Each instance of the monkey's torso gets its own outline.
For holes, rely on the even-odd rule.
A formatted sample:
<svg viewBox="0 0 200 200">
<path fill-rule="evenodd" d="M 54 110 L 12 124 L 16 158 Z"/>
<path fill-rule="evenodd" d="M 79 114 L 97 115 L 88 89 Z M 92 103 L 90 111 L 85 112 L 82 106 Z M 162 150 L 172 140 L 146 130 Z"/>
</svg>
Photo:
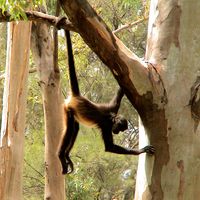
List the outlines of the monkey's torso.
<svg viewBox="0 0 200 200">
<path fill-rule="evenodd" d="M 90 101 L 84 97 L 82 96 L 77 96 L 75 97 L 70 95 L 68 99 L 65 100 L 65 104 L 64 105 L 65 111 L 70 110 L 72 110 L 76 120 L 82 124 L 86 126 L 93 127 L 98 127 L 103 123 L 108 122 L 109 125 L 111 121 L 111 114 L 107 108 L 107 106 L 103 104 L 96 104 Z"/>
</svg>

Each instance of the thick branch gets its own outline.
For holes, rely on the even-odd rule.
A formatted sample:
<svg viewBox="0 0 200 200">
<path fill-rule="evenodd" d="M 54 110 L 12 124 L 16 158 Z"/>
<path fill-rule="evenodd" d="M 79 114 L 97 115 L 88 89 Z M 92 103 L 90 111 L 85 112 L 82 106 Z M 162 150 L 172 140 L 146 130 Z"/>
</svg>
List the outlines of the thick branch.
<svg viewBox="0 0 200 200">
<path fill-rule="evenodd" d="M 51 15 L 45 14 L 41 12 L 35 11 L 27 11 L 25 12 L 28 20 L 35 21 L 41 21 L 46 23 L 52 26 L 56 26 L 60 18 Z M 14 20 L 8 12 L 4 12 L 3 15 L 0 9 L 0 22 L 7 22 L 14 21 Z M 66 19 L 67 20 L 63 21 L 59 28 L 62 28 L 68 30 L 75 31 L 76 33 L 76 30 L 72 24 L 71 22 L 70 22 Z M 21 17 L 19 20 L 23 20 L 25 19 Z"/>
<path fill-rule="evenodd" d="M 86 0 L 59 0 L 62 7 L 72 23 L 84 40 L 88 45 L 109 68 L 112 72 L 119 84 L 124 90 L 127 96 L 134 106 L 138 108 L 140 103 L 140 99 L 144 93 L 152 90 L 152 86 L 149 80 L 148 75 L 148 70 L 138 57 L 127 48 L 125 46 L 112 32 L 99 16 L 96 13 Z"/>
</svg>

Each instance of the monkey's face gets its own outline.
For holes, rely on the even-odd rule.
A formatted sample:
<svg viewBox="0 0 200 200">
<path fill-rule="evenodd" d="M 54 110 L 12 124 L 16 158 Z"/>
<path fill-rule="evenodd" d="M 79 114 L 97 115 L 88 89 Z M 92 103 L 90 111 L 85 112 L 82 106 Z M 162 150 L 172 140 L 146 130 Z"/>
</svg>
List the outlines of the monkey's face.
<svg viewBox="0 0 200 200">
<path fill-rule="evenodd" d="M 117 116 L 115 116 L 114 121 L 113 127 L 112 128 L 112 132 L 115 134 L 117 134 L 121 131 L 125 131 L 128 127 L 128 123 L 127 121 L 123 116 L 119 115 Z"/>
</svg>

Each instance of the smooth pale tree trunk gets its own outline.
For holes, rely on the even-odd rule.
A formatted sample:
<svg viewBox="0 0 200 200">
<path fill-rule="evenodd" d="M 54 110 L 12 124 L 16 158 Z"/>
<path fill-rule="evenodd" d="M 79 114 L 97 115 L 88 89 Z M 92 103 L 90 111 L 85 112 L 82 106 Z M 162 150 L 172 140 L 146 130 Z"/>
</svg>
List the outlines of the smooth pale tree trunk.
<svg viewBox="0 0 200 200">
<path fill-rule="evenodd" d="M 61 167 L 60 162 L 58 158 L 58 147 L 63 129 L 63 100 L 60 87 L 60 76 L 59 71 L 57 71 L 54 65 L 53 56 L 53 43 L 51 35 L 50 27 L 43 23 L 33 23 L 32 30 L 32 51 L 36 65 L 37 65 L 39 77 L 39 83 L 41 88 L 43 101 L 43 105 L 45 118 L 45 197 L 43 197 L 47 200 L 61 200 L 65 199 L 65 190 L 64 177 L 61 172 Z"/>
<path fill-rule="evenodd" d="M 7 53 L 6 71 L 3 102 L 2 122 L 0 139 L 0 200 L 22 200 L 22 175 L 24 143 L 25 119 L 26 112 L 27 88 L 28 67 L 29 61 L 30 38 L 31 34 L 31 22 L 24 22 L 14 23 L 8 23 Z"/>
<path fill-rule="evenodd" d="M 200 116 L 200 93 L 199 89 L 200 85 L 200 26 L 199 19 L 200 1 L 176 0 L 152 0 L 151 3 L 148 32 L 147 50 L 144 62 L 124 46 L 122 42 L 117 38 L 93 9 L 86 0 L 60 0 L 60 4 L 77 31 L 88 45 L 109 68 L 120 85 L 124 90 L 126 95 L 139 114 L 141 119 L 140 124 L 140 135 L 139 144 L 140 148 L 148 144 L 154 145 L 156 149 L 155 155 L 151 156 L 144 154 L 139 156 L 139 161 L 137 177 L 135 200 L 139 200 L 195 200 L 200 198 L 200 128 L 199 124 Z"/>
<path fill-rule="evenodd" d="M 165 90 L 166 104 L 162 107 L 157 105 L 157 111 L 149 112 L 150 117 L 142 120 L 146 131 L 151 141 L 155 146 L 157 151 L 154 162 L 144 155 L 140 156 L 137 179 L 136 198 L 138 200 L 155 199 L 160 200 L 164 199 L 169 200 L 195 200 L 200 198 L 200 128 L 199 124 L 200 114 L 199 90 L 200 80 L 200 27 L 199 18 L 200 2 L 183 0 L 178 1 L 172 0 L 168 1 L 160 0 L 151 2 L 146 59 L 147 62 L 151 63 L 158 77 L 158 81 L 162 81 L 163 86 Z M 145 143 L 145 134 L 143 131 L 140 141 L 141 145 Z"/>
</svg>

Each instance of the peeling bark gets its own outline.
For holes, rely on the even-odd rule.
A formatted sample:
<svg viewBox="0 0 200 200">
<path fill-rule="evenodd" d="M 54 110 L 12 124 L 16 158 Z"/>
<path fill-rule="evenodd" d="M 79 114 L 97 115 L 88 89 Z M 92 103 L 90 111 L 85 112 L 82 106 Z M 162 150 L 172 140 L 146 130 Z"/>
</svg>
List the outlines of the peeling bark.
<svg viewBox="0 0 200 200">
<path fill-rule="evenodd" d="M 191 89 L 191 97 L 189 103 L 189 104 L 191 107 L 191 114 L 194 121 L 194 130 L 196 133 L 200 120 L 200 76 L 198 76 L 197 79 Z"/>
<path fill-rule="evenodd" d="M 178 0 L 174 0 L 166 2 L 162 1 L 158 1 L 157 8 L 156 12 L 152 9 L 154 8 L 150 9 L 155 13 L 151 13 L 150 18 L 149 26 L 153 26 L 152 30 L 148 32 L 148 39 L 147 43 L 146 60 L 154 64 L 158 64 L 162 61 L 167 59 L 172 42 L 176 47 L 180 48 L 179 47 L 179 32 L 180 26 L 181 8 Z M 157 35 L 161 34 L 160 33 L 160 30 L 162 30 L 161 37 Z M 153 21 L 152 17 L 156 17 L 157 18 Z M 153 53 L 154 51 L 153 56 L 152 55 L 152 51 Z M 153 15 L 158 15 L 156 16 Z"/>
<path fill-rule="evenodd" d="M 190 107 L 191 105 L 191 110 L 192 116 L 196 123 L 195 129 L 197 128 L 200 118 L 200 76 L 198 76 L 197 79 L 191 89 L 191 97 L 189 103 Z"/>
<path fill-rule="evenodd" d="M 200 8 L 200 2 L 196 2 L 192 4 L 185 0 L 179 1 L 175 0 L 163 1 L 165 0 L 151 1 L 151 8 L 148 35 L 148 43 L 146 55 L 148 66 L 151 65 L 151 75 L 150 79 L 155 81 L 152 83 L 155 93 L 148 93 L 148 99 L 153 102 L 153 106 L 146 101 L 147 97 L 143 98 L 144 102 L 142 108 L 141 118 L 144 125 L 145 133 L 140 132 L 140 146 L 149 142 L 156 147 L 155 159 L 144 155 L 140 156 L 136 186 L 137 184 L 135 200 L 146 200 L 179 199 L 177 200 L 188 199 L 195 200 L 200 194 L 200 179 L 199 168 L 200 164 L 199 160 L 200 152 L 200 139 L 199 135 L 200 131 L 199 120 L 199 79 L 200 75 L 199 66 L 200 57 L 196 54 L 200 50 L 200 45 L 199 41 L 200 37 L 199 32 L 200 30 L 198 13 Z M 155 103 L 156 91 L 165 98 L 164 104 Z M 188 52 L 188 47 L 192 48 Z M 191 11 L 194 14 L 190 16 Z"/>
<path fill-rule="evenodd" d="M 151 145 L 152 145 L 156 148 L 155 156 L 150 156 L 146 155 L 139 156 L 139 160 L 136 189 L 135 199 L 137 200 L 142 199 L 146 200 L 147 199 L 154 199 L 159 200 L 163 199 L 164 195 L 163 193 L 161 180 L 162 172 L 163 167 L 167 164 L 170 158 L 168 136 L 167 137 L 168 131 L 168 127 L 167 120 L 165 114 L 165 110 L 159 109 L 157 105 L 153 105 L 144 102 L 145 107 L 143 107 L 143 111 L 140 115 L 145 129 L 145 133 L 139 132 L 140 137 L 139 142 L 139 148 L 143 147 L 147 144 L 145 140 L 150 141 Z M 139 189 L 143 181 L 144 183 L 147 177 L 147 183 L 145 183 L 144 190 L 142 194 L 138 193 Z M 153 97 L 149 94 L 149 99 Z M 144 163 L 146 159 L 146 165 Z M 146 175 L 140 175 L 144 173 Z M 142 134 L 145 135 L 146 136 L 142 136 Z M 151 165 L 153 161 L 153 166 Z M 140 127 L 141 130 L 141 124 Z"/>
</svg>

